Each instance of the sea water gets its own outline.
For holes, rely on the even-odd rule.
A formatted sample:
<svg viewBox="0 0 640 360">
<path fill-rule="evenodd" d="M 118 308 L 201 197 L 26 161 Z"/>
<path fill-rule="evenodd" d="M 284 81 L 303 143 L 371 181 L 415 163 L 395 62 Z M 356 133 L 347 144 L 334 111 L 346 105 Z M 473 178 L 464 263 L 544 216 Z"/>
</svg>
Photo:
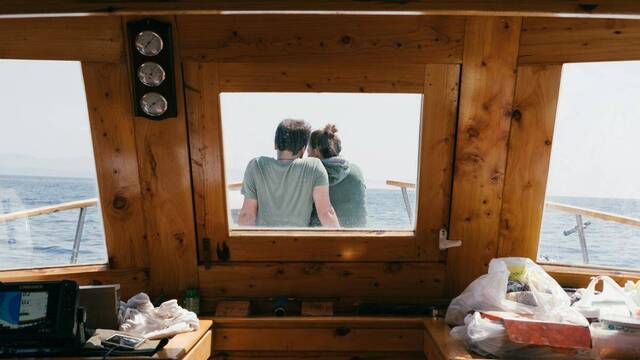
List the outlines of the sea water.
<svg viewBox="0 0 640 360">
<path fill-rule="evenodd" d="M 43 267 L 69 264 L 79 215 L 78 209 L 0 223 L 0 269 Z M 97 197 L 97 187 L 94 179 L 20 176 L 0 176 L 0 214 Z M 640 228 L 584 217 L 584 221 L 592 222 L 585 231 L 591 264 L 640 269 Z M 566 236 L 562 232 L 576 226 L 575 215 L 549 210 L 544 212 L 539 253 L 540 260 L 564 263 L 580 264 L 582 259 L 577 233 Z M 399 230 L 412 229 L 400 189 L 367 189 L 368 225 L 377 229 Z M 103 227 L 99 206 L 88 207 L 78 258 L 78 264 L 107 263 L 107 258 Z M 547 200 L 633 217 L 640 218 L 640 200 L 616 199 L 554 197 Z M 409 191 L 411 208 L 415 210 L 415 191 Z"/>
</svg>

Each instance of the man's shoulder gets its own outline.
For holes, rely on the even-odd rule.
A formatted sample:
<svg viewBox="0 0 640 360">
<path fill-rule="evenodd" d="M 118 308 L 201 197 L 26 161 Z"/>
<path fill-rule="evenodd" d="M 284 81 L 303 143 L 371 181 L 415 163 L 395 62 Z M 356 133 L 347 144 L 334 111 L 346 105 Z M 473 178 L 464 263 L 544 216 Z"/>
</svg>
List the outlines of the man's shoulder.
<svg viewBox="0 0 640 360">
<path fill-rule="evenodd" d="M 324 171 L 326 171 L 322 162 L 320 159 L 312 157 L 305 157 L 307 158 L 302 158 L 295 161 L 297 165 L 306 169 L 320 169 Z"/>
</svg>

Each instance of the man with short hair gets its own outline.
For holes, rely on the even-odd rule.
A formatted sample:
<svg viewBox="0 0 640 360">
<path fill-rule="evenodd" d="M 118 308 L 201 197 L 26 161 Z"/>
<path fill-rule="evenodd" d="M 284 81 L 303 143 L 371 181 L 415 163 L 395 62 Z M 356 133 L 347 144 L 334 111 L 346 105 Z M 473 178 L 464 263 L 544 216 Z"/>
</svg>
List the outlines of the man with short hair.
<svg viewBox="0 0 640 360">
<path fill-rule="evenodd" d="M 339 222 L 330 201 L 328 175 L 321 161 L 315 158 L 303 158 L 309 139 L 311 128 L 304 120 L 285 119 L 278 125 L 275 136 L 275 150 L 277 150 L 277 159 L 263 156 L 252 159 L 247 166 L 245 173 L 241 192 L 244 196 L 244 201 L 238 217 L 238 224 L 244 226 L 283 227 L 309 227 L 311 213 L 315 204 L 321 224 L 326 227 L 339 228 Z"/>
</svg>

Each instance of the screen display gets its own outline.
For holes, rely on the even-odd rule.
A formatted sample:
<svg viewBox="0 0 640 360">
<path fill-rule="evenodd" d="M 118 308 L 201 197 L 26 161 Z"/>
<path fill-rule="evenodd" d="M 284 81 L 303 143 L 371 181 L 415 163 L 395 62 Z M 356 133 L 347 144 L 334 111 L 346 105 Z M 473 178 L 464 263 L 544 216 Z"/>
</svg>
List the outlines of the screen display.
<svg viewBox="0 0 640 360">
<path fill-rule="evenodd" d="M 46 322 L 48 298 L 48 292 L 44 291 L 24 292 L 26 291 L 0 291 L 0 327 L 15 329 L 32 326 L 44 321 Z"/>
<path fill-rule="evenodd" d="M 136 338 L 118 334 L 114 334 L 103 342 L 103 345 L 110 347 L 117 347 L 129 349 L 133 349 L 137 347 L 144 339 Z"/>
</svg>

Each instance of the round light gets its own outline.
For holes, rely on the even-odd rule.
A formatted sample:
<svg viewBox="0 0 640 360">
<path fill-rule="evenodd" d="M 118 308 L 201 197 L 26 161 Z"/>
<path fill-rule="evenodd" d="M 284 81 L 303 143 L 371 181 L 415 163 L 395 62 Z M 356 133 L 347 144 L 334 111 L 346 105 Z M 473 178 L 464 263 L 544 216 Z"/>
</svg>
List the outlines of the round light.
<svg viewBox="0 0 640 360">
<path fill-rule="evenodd" d="M 151 87 L 157 87 L 165 80 L 166 74 L 162 66 L 154 62 L 144 62 L 138 69 L 137 75 L 139 80 L 145 85 Z"/>
</svg>

